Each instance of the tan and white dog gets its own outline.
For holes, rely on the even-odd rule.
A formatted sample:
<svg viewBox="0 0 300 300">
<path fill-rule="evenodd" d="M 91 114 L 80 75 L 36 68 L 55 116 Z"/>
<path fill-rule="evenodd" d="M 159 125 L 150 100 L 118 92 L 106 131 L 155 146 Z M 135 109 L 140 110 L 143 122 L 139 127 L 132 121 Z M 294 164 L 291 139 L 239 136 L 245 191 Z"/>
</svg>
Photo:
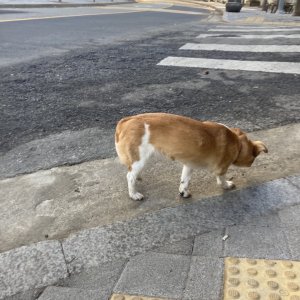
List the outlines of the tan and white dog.
<svg viewBox="0 0 300 300">
<path fill-rule="evenodd" d="M 136 190 L 136 181 L 146 162 L 154 152 L 158 152 L 172 159 L 183 163 L 183 167 L 179 189 L 181 197 L 188 197 L 191 195 L 188 188 L 192 173 L 193 168 L 202 167 L 207 168 L 215 174 L 217 179 L 217 183 L 225 189 L 230 189 L 234 187 L 234 182 L 225 180 L 225 175 L 230 165 L 234 165 L 242 167 L 250 167 L 257 156 L 262 152 L 268 152 L 267 147 L 260 141 L 251 141 L 244 132 L 236 128 L 230 128 L 221 124 L 207 121 L 203 122 L 182 116 L 163 113 L 148 113 L 124 118 L 120 120 L 116 127 L 115 140 L 116 149 L 121 163 L 127 166 L 128 170 L 127 176 L 129 196 L 134 200 L 143 200 L 143 195 Z"/>
</svg>

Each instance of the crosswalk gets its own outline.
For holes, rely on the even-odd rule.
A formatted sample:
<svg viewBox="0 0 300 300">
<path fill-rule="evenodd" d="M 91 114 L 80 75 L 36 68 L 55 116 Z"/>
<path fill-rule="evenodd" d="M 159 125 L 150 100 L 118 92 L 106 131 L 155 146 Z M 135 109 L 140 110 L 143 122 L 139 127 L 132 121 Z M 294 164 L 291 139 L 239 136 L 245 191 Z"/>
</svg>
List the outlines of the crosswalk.
<svg viewBox="0 0 300 300">
<path fill-rule="evenodd" d="M 160 61 L 157 65 L 164 66 L 213 69 L 232 70 L 278 73 L 289 74 L 300 74 L 300 63 L 294 61 L 297 56 L 299 57 L 300 49 L 300 28 L 253 26 L 246 25 L 242 26 L 224 26 L 220 25 L 209 29 L 208 31 L 213 33 L 202 33 L 195 37 L 198 43 L 193 42 L 187 43 L 178 49 L 183 54 L 180 56 L 169 56 Z M 253 56 L 257 53 L 270 54 L 277 54 L 276 61 L 265 60 L 261 60 L 261 55 L 257 60 L 253 60 Z M 232 53 L 236 53 L 241 51 L 243 59 L 221 59 L 212 57 L 217 53 L 224 53 L 224 56 L 232 57 Z M 210 51 L 210 58 L 206 58 L 208 55 L 203 55 L 204 51 Z M 250 52 L 252 60 L 246 60 Z M 280 61 L 280 55 L 284 56 L 284 61 Z M 235 43 L 241 41 L 239 45 Z M 192 57 L 187 57 L 192 53 Z M 206 42 L 208 38 L 209 42 Z"/>
</svg>

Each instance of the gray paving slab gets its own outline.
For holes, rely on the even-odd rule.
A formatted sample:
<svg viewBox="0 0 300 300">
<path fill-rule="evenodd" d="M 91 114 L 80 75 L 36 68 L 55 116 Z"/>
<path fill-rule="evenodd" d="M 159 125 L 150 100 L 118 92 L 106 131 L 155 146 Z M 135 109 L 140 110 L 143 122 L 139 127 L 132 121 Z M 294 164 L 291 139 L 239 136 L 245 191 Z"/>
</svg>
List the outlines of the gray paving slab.
<svg viewBox="0 0 300 300">
<path fill-rule="evenodd" d="M 291 252 L 291 255 L 292 259 L 299 260 L 300 260 L 300 226 L 297 227 L 291 228 L 290 227 L 287 231 L 286 229 L 286 234 L 288 242 L 289 247 Z"/>
<path fill-rule="evenodd" d="M 282 209 L 288 206 L 300 203 L 300 196 L 299 189 L 286 179 L 279 179 L 281 180 L 276 180 L 256 186 L 255 186 L 239 191 L 239 195 L 242 202 L 243 207 L 244 211 L 248 212 L 255 211 L 259 211 L 258 216 L 268 213 L 277 211 L 278 209 Z M 252 218 L 251 214 L 247 215 L 250 216 Z"/>
<path fill-rule="evenodd" d="M 279 180 L 275 180 L 264 184 L 259 187 L 261 192 L 258 196 L 261 200 L 265 202 L 267 208 L 272 208 L 272 210 L 276 210 L 285 208 L 285 207 L 297 204 L 300 204 L 300 193 L 299 189 L 295 185 L 291 184 L 289 180 L 285 179 L 281 179 Z"/>
<path fill-rule="evenodd" d="M 270 215 L 276 214 L 278 210 L 300 203 L 300 194 L 298 188 L 286 179 L 278 179 L 270 182 L 240 190 L 227 192 L 217 199 L 217 197 L 209 199 L 205 199 L 202 204 L 202 210 L 204 210 L 208 217 L 208 222 L 214 221 L 214 223 L 219 216 L 218 228 L 222 224 L 228 223 L 235 224 L 252 223 L 255 218 L 259 221 L 262 217 L 262 222 L 266 222 Z M 214 209 L 209 208 L 209 204 L 214 204 Z"/>
<path fill-rule="evenodd" d="M 291 254 L 288 246 L 287 239 L 284 232 L 282 228 L 266 227 L 260 227 L 239 225 L 230 227 L 227 230 L 229 238 L 225 241 L 225 256 L 244 257 L 258 258 L 281 259 L 291 259 Z"/>
<path fill-rule="evenodd" d="M 6 297 L 5 296 L 4 300 L 34 300 L 38 299 L 38 298 L 43 292 L 45 288 L 39 288 L 41 289 L 37 289 L 27 290 L 29 291 L 19 293 L 12 296 Z"/>
<path fill-rule="evenodd" d="M 190 270 L 185 290 L 183 300 L 201 300 L 205 299 L 214 300 L 220 300 L 222 293 L 223 269 L 223 259 L 217 258 L 213 258 L 201 257 L 193 256 Z"/>
<path fill-rule="evenodd" d="M 277 211 L 273 211 L 270 213 L 266 213 L 259 216 L 254 216 L 240 223 L 240 225 L 254 226 L 261 227 L 281 227 L 281 221 L 280 219 Z"/>
<path fill-rule="evenodd" d="M 22 247 L 6 252 L 0 254 L 0 299 L 9 296 L 16 294 L 19 292 L 24 292 L 33 288 L 37 288 L 55 283 L 60 279 L 68 276 L 67 267 L 64 258 L 61 245 L 58 241 L 48 241 Z"/>
<path fill-rule="evenodd" d="M 231 224 L 232 222 L 223 217 L 224 213 L 222 209 L 209 202 L 205 204 L 198 203 L 185 205 L 179 207 L 164 209 L 155 213 L 147 214 L 143 216 L 127 222 L 119 222 L 112 225 L 94 229 L 86 230 L 74 235 L 63 242 L 64 252 L 70 268 L 72 272 L 84 267 L 91 267 L 120 258 L 127 258 L 163 245 L 167 242 L 176 242 L 207 231 L 212 226 L 213 228 L 218 227 L 219 222 L 224 227 L 223 221 L 226 224 Z M 210 214 L 207 214 L 207 208 L 210 210 Z M 203 209 L 203 205 L 208 207 Z"/>
<path fill-rule="evenodd" d="M 292 228 L 296 226 L 300 226 L 300 205 L 293 205 L 295 206 L 291 206 L 279 211 L 279 217 L 283 226 Z"/>
<path fill-rule="evenodd" d="M 287 181 L 288 180 L 298 187 L 299 189 L 300 187 L 300 175 L 297 175 L 293 176 L 287 177 Z"/>
<path fill-rule="evenodd" d="M 166 243 L 164 246 L 153 249 L 153 252 L 164 253 L 170 254 L 187 255 L 191 255 L 193 250 L 194 241 L 194 237 L 191 238 L 182 240 L 182 241 L 177 242 L 173 243 Z"/>
<path fill-rule="evenodd" d="M 114 290 L 117 293 L 124 293 L 158 297 L 163 297 L 175 299 L 181 299 L 183 295 L 183 291 L 190 266 L 190 257 L 181 255 L 166 254 L 158 253 L 150 253 L 152 252 L 134 257 L 130 260 L 120 278 Z"/>
<path fill-rule="evenodd" d="M 259 220 L 263 217 L 259 224 L 264 227 L 267 217 L 271 223 L 273 218 L 267 216 L 275 214 L 278 210 L 300 203 L 299 189 L 286 179 L 281 179 L 242 190 L 225 193 L 221 196 L 212 197 L 201 201 L 162 210 L 144 215 L 129 221 L 119 222 L 108 226 L 82 231 L 71 236 L 63 242 L 64 253 L 69 267 L 72 272 L 84 267 L 92 267 L 113 260 L 131 257 L 164 245 L 167 242 L 177 242 L 199 234 L 237 224 L 245 224 L 253 222 L 255 218 Z M 275 215 L 274 222 L 279 219 Z"/>
<path fill-rule="evenodd" d="M 0 278 L 3 283 L 0 287 L 0 297 L 10 296 L 21 292 L 58 283 L 58 279 L 67 277 L 66 261 L 73 275 L 64 281 L 63 287 L 92 290 L 97 289 L 103 295 L 108 295 L 122 268 L 116 261 L 127 259 L 150 250 L 155 251 L 157 256 L 174 254 L 190 255 L 193 248 L 193 256 L 243 256 L 260 258 L 299 259 L 300 247 L 300 241 L 298 237 L 300 221 L 300 208 L 299 189 L 295 183 L 298 177 L 277 180 L 242 190 L 227 192 L 221 196 L 211 197 L 203 200 L 146 214 L 134 219 L 79 232 L 71 236 L 63 242 L 63 254 L 61 244 L 56 241 L 48 241 L 2 253 L 0 257 Z M 225 243 L 223 254 L 222 237 L 226 226 L 229 237 Z M 30 292 L 16 296 L 24 295 L 24 299 L 30 299 Z M 110 287 L 99 286 L 100 280 Z M 83 273 L 74 274 L 79 271 Z M 26 260 L 21 259 L 26 256 Z"/>
<path fill-rule="evenodd" d="M 84 290 L 97 290 L 98 299 L 108 299 L 111 294 L 113 289 L 123 270 L 128 260 L 118 260 L 118 261 L 107 263 L 96 268 L 85 270 L 77 274 L 71 274 L 71 276 L 65 279 L 60 281 L 58 285 L 62 287 L 76 288 Z"/>
<path fill-rule="evenodd" d="M 225 234 L 225 229 L 221 229 L 219 230 L 215 230 L 195 237 L 195 240 L 193 250 L 193 255 L 199 256 L 214 257 L 219 257 L 223 256 L 224 241 L 222 239 Z"/>
<path fill-rule="evenodd" d="M 100 295 L 99 291 L 95 290 L 89 290 L 74 288 L 73 288 L 51 286 L 46 288 L 42 295 L 37 299 L 40 300 L 84 300 L 82 299 L 89 300 L 97 300 L 104 299 L 106 298 L 101 298 Z"/>
</svg>

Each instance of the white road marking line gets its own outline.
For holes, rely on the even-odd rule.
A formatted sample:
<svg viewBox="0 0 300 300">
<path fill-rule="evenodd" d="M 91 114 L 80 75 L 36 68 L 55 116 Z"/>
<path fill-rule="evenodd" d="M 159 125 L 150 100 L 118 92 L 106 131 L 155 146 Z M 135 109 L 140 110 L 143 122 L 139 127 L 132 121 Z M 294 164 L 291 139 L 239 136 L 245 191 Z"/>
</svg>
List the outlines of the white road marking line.
<svg viewBox="0 0 300 300">
<path fill-rule="evenodd" d="M 120 14 L 135 13 L 139 11 L 122 11 L 120 12 L 106 12 L 92 13 L 73 15 L 48 16 L 40 17 L 33 17 L 14 19 L 6 19 L 0 20 L 0 23 L 11 22 L 27 21 L 38 20 L 42 20 L 47 19 L 51 20 L 51 19 L 70 18 L 79 17 L 94 16 L 98 16 L 116 14 Z"/>
<path fill-rule="evenodd" d="M 187 67 L 202 68 L 215 69 L 238 70 L 246 71 L 267 72 L 279 73 L 294 74 L 300 74 L 300 63 L 286 62 L 279 62 L 257 61 L 234 60 L 214 59 L 199 58 L 181 57 L 167 57 L 158 63 L 158 65 L 167 66 Z"/>
<path fill-rule="evenodd" d="M 219 44 L 204 44 L 188 43 L 178 49 L 183 50 L 199 50 L 218 51 L 222 51 L 245 52 L 277 52 L 275 53 L 281 52 L 285 53 L 286 52 L 300 52 L 300 45 L 241 45 Z"/>
<path fill-rule="evenodd" d="M 300 27 L 294 27 L 296 26 L 291 27 L 287 27 L 277 26 L 276 27 L 272 26 L 246 26 L 248 25 L 242 26 L 224 25 L 220 25 L 215 27 L 215 29 L 221 30 L 221 29 L 225 30 L 244 31 L 248 31 L 248 29 L 251 29 L 253 31 L 259 31 L 262 29 L 266 31 L 270 31 L 272 29 L 282 30 L 283 29 L 284 31 L 290 29 L 295 30 L 299 30 L 300 32 Z M 237 30 L 240 29 L 242 30 Z"/>
<path fill-rule="evenodd" d="M 198 15 L 202 15 L 206 13 L 194 11 L 181 10 L 177 10 L 166 8 L 158 8 L 144 7 L 140 7 L 136 6 L 132 8 L 130 7 L 124 7 L 116 6 L 115 9 L 118 10 L 118 9 L 125 10 L 132 10 L 140 12 L 146 12 L 150 11 L 155 12 L 163 12 L 179 14 L 185 14 Z"/>
<path fill-rule="evenodd" d="M 164 9 L 148 9 L 144 11 L 158 12 L 162 12 L 178 14 L 184 14 L 197 15 L 201 15 L 205 14 L 201 12 L 190 11 L 180 10 Z"/>
<path fill-rule="evenodd" d="M 249 32 L 270 32 L 287 31 L 287 32 L 294 31 L 300 31 L 300 28 L 233 28 L 229 29 L 223 28 L 210 28 L 212 29 L 208 29 L 208 31 L 221 32 L 225 31 L 236 32 L 244 32 L 242 31 Z"/>
<path fill-rule="evenodd" d="M 248 28 L 253 29 L 267 29 L 278 28 L 282 28 L 286 29 L 289 28 L 293 28 L 295 27 L 281 26 L 275 26 L 277 27 L 271 26 L 259 26 L 245 25 L 241 26 L 229 25 L 217 25 L 216 28 L 225 28 L 240 29 L 244 29 Z"/>
<path fill-rule="evenodd" d="M 277 34 L 279 35 L 244 35 L 236 34 L 236 36 L 222 36 L 224 35 L 222 34 L 218 33 L 220 34 L 201 34 L 196 38 L 206 38 L 211 37 L 218 38 L 235 39 L 239 38 L 240 40 L 241 38 L 248 39 L 266 39 L 285 38 L 300 38 L 300 34 L 283 35 Z M 225 35 L 230 35 L 228 34 L 224 34 Z"/>
</svg>

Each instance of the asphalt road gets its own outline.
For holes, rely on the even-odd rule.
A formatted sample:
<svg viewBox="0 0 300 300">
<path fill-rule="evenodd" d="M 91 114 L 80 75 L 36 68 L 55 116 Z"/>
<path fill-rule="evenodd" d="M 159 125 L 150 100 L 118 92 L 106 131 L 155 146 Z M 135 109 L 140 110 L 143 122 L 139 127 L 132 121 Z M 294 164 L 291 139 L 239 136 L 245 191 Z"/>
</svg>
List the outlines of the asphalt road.
<svg viewBox="0 0 300 300">
<path fill-rule="evenodd" d="M 19 63 L 46 56 L 61 55 L 72 49 L 88 48 L 94 46 L 115 43 L 132 39 L 142 38 L 150 31 L 166 28 L 205 18 L 210 13 L 206 10 L 194 9 L 197 13 L 203 13 L 203 15 L 193 15 L 189 14 L 189 8 L 186 8 L 186 14 L 164 13 L 164 9 L 170 9 L 180 11 L 180 7 L 171 8 L 168 4 L 137 4 L 133 4 L 97 7 L 57 8 L 7 9 L 0 10 L 0 29 L 1 27 L 0 36 L 1 41 L 0 52 L 0 66 L 7 66 L 12 64 Z M 151 10 L 162 10 L 159 12 L 151 12 Z"/>
<path fill-rule="evenodd" d="M 196 42 L 196 36 L 219 24 L 199 22 L 209 15 L 191 15 L 157 12 L 151 11 L 102 16 L 93 16 L 7 23 L 0 23 L 1 40 L 5 39 L 12 46 L 9 56 L 4 43 L 0 44 L 1 57 L 5 57 L 0 71 L 1 96 L 0 100 L 1 112 L 0 177 L 7 177 L 60 165 L 77 163 L 98 158 L 115 157 L 113 137 L 116 122 L 124 116 L 145 112 L 160 111 L 181 114 L 204 120 L 213 120 L 250 131 L 276 127 L 281 125 L 299 122 L 299 75 L 241 71 L 211 70 L 196 68 L 157 66 L 159 62 L 167 56 L 182 56 L 181 46 L 189 42 Z M 283 61 L 300 61 L 299 55 L 295 53 L 272 54 L 206 51 L 201 51 L 201 57 L 214 58 Z M 296 42 L 293 40 L 277 39 L 275 43 L 283 45 Z M 198 52 L 186 50 L 186 56 L 199 56 Z M 226 35 L 217 42 L 228 43 Z M 229 42 L 233 44 L 242 44 L 246 42 L 238 40 Z M 22 47 L 25 54 L 20 59 Z M 264 41 L 270 44 L 275 41 Z"/>
</svg>

